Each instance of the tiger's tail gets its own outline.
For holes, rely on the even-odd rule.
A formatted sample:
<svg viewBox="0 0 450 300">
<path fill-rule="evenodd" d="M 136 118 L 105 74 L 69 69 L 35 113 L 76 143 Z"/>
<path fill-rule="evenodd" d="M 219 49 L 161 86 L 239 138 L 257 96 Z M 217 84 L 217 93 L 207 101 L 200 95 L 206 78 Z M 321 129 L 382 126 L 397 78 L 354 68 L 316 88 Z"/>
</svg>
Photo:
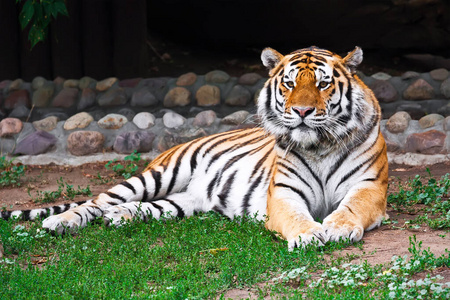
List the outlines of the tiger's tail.
<svg viewBox="0 0 450 300">
<path fill-rule="evenodd" d="M 9 220 L 14 218 L 25 221 L 35 220 L 62 213 L 85 203 L 92 201 L 92 199 L 80 201 L 64 204 L 43 208 L 39 208 L 28 210 L 20 210 L 8 211 L 4 210 L 0 211 L 0 215 L 1 219 L 5 220 Z"/>
</svg>

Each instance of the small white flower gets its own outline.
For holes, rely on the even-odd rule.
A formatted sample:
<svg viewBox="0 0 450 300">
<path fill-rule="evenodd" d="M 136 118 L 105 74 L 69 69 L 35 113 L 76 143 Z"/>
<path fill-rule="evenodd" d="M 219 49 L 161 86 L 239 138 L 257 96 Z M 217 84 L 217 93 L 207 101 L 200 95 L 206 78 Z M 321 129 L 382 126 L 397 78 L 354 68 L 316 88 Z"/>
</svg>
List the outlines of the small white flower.
<svg viewBox="0 0 450 300">
<path fill-rule="evenodd" d="M 395 292 L 390 292 L 389 295 L 390 298 L 395 298 L 396 294 Z"/>
</svg>

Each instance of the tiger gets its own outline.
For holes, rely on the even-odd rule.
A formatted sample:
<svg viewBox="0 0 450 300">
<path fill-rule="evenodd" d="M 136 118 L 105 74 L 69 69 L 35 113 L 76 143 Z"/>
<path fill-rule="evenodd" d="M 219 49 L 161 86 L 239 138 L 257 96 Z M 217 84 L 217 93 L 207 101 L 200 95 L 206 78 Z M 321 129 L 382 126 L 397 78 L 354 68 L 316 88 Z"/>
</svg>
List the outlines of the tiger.
<svg viewBox="0 0 450 300">
<path fill-rule="evenodd" d="M 284 56 L 273 48 L 265 48 L 261 55 L 262 64 L 268 68 L 269 77 L 261 90 L 256 104 L 261 126 L 218 133 L 178 145 L 164 152 L 150 162 L 143 172 L 116 185 L 93 199 L 87 201 L 25 211 L 2 211 L 2 218 L 7 219 L 13 216 L 20 216 L 24 219 L 46 218 L 41 222 L 43 228 L 56 234 L 63 234 L 85 226 L 94 219 L 102 216 L 106 225 L 120 226 L 124 221 L 188 217 L 200 212 L 214 211 L 231 219 L 241 216 L 254 216 L 287 242 L 289 250 L 311 244 L 321 246 L 330 241 L 348 240 L 354 242 L 361 240 L 364 232 L 379 227 L 386 215 L 388 172 L 386 145 L 380 130 L 381 111 L 374 93 L 357 77 L 356 70 L 364 55 L 358 46 L 344 57 L 314 46 L 298 50 Z"/>
</svg>

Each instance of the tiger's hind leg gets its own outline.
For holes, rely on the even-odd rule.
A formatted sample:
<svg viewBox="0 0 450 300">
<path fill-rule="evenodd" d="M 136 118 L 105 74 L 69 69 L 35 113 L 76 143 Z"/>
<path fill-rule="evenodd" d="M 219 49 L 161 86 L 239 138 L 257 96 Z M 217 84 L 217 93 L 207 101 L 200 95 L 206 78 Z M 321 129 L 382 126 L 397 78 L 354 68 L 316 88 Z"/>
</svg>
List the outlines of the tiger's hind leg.
<svg viewBox="0 0 450 300">
<path fill-rule="evenodd" d="M 111 207 L 106 210 L 103 217 L 106 225 L 111 225 L 120 226 L 123 221 L 126 220 L 139 219 L 145 221 L 149 220 L 151 218 L 159 219 L 163 216 L 168 218 L 175 217 L 183 218 L 184 217 L 193 215 L 195 211 L 202 210 L 200 204 L 193 196 L 188 193 L 178 193 L 169 195 L 161 199 L 153 200 L 146 202 L 141 202 L 137 201 L 116 205 Z"/>
</svg>

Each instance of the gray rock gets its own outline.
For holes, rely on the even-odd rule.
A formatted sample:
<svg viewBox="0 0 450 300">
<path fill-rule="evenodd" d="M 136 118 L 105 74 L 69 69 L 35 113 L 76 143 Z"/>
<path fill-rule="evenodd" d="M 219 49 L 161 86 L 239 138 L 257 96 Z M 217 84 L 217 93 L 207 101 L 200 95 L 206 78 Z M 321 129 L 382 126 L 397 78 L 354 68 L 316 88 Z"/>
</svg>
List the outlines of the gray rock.
<svg viewBox="0 0 450 300">
<path fill-rule="evenodd" d="M 9 86 L 9 91 L 21 90 L 19 89 L 21 89 L 24 82 L 22 79 L 17 79 L 13 81 L 12 81 Z"/>
<path fill-rule="evenodd" d="M 243 74 L 238 80 L 238 84 L 243 85 L 253 85 L 257 83 L 262 77 L 262 76 L 256 73 L 245 73 L 247 74 Z"/>
<path fill-rule="evenodd" d="M 430 114 L 423 117 L 419 120 L 419 124 L 421 128 L 428 128 L 434 126 L 436 123 L 437 122 L 444 119 L 444 116 L 437 114 Z"/>
<path fill-rule="evenodd" d="M 163 100 L 166 93 L 167 83 L 168 79 L 166 78 L 147 78 L 149 79 L 144 79 L 139 83 L 139 87 L 147 87 L 156 98 L 159 102 Z"/>
<path fill-rule="evenodd" d="M 105 129 L 118 129 L 128 122 L 127 118 L 125 116 L 117 114 L 109 114 L 104 117 L 98 121 L 98 126 Z"/>
<path fill-rule="evenodd" d="M 235 85 L 232 89 L 227 97 L 225 101 L 226 104 L 232 106 L 246 106 L 251 100 L 251 93 L 244 87 L 240 85 Z"/>
<path fill-rule="evenodd" d="M 431 70 L 429 74 L 430 74 L 431 78 L 437 81 L 442 81 L 448 78 L 449 74 L 448 70 L 443 68 L 438 68 L 440 69 Z"/>
<path fill-rule="evenodd" d="M 380 72 L 373 74 L 371 77 L 377 80 L 388 80 L 393 76 L 390 76 L 390 75 L 383 72 Z"/>
<path fill-rule="evenodd" d="M 117 113 L 117 114 L 125 116 L 129 122 L 130 121 L 133 120 L 133 119 L 136 114 L 132 109 L 128 108 L 121 108 Z"/>
<path fill-rule="evenodd" d="M 127 97 L 125 92 L 124 89 L 119 87 L 119 88 L 110 89 L 98 99 L 98 102 L 99 106 L 114 106 L 123 105 L 127 103 Z"/>
<path fill-rule="evenodd" d="M 177 86 L 190 86 L 194 84 L 197 80 L 197 75 L 195 74 L 196 73 L 190 72 L 180 76 L 177 80 L 176 83 Z"/>
<path fill-rule="evenodd" d="M 389 132 L 394 133 L 398 133 L 403 132 L 408 128 L 411 117 L 408 113 L 404 111 L 401 111 L 396 113 L 391 117 L 389 119 L 386 123 L 386 128 Z"/>
<path fill-rule="evenodd" d="M 84 89 L 88 88 L 92 86 L 93 88 L 96 85 L 97 81 L 91 77 L 85 76 L 86 77 L 82 77 L 79 81 L 79 89 L 83 90 Z"/>
<path fill-rule="evenodd" d="M 441 83 L 440 92 L 445 98 L 450 99 L 450 78 L 448 78 Z"/>
<path fill-rule="evenodd" d="M 30 107 L 31 101 L 30 102 L 29 92 L 26 90 L 18 90 L 16 91 L 12 91 L 6 98 L 3 103 L 3 108 L 10 110 L 15 108 L 18 106 L 22 105 L 26 107 Z"/>
<path fill-rule="evenodd" d="M 404 99 L 413 100 L 425 100 L 434 98 L 435 94 L 433 88 L 429 83 L 422 79 L 418 79 L 407 88 L 403 93 L 403 97 Z"/>
<path fill-rule="evenodd" d="M 36 121 L 32 123 L 34 127 L 38 130 L 45 131 L 51 131 L 56 128 L 57 124 L 59 120 L 58 117 L 54 116 L 50 116 L 41 120 Z"/>
<path fill-rule="evenodd" d="M 175 128 L 181 126 L 185 123 L 186 119 L 182 116 L 176 113 L 172 112 L 168 112 L 164 114 L 163 119 L 163 124 L 168 128 Z"/>
<path fill-rule="evenodd" d="M 30 109 L 29 109 L 23 105 L 19 105 L 13 109 L 9 115 L 10 118 L 15 118 L 25 121 L 28 119 L 29 119 L 31 113 Z"/>
<path fill-rule="evenodd" d="M 157 145 L 157 150 L 161 152 L 165 151 L 177 145 L 188 142 L 193 140 L 208 135 L 202 128 L 188 128 L 180 131 L 173 132 L 166 130 L 159 138 Z"/>
<path fill-rule="evenodd" d="M 380 102 L 387 102 L 385 103 L 392 102 L 398 99 L 398 95 L 397 91 L 394 87 L 389 81 L 385 80 L 375 80 L 370 86 L 376 97 Z"/>
<path fill-rule="evenodd" d="M 116 77 L 109 77 L 111 78 L 107 78 L 96 83 L 96 90 L 102 92 L 107 90 L 111 88 L 118 80 Z"/>
<path fill-rule="evenodd" d="M 66 120 L 63 127 L 65 130 L 69 130 L 86 128 L 94 119 L 90 114 L 85 112 L 81 112 L 73 116 Z"/>
<path fill-rule="evenodd" d="M 249 112 L 248 112 L 244 110 L 240 110 L 242 111 L 237 111 L 225 117 L 221 120 L 221 123 L 227 125 L 239 125 L 245 123 L 248 116 L 249 116 Z"/>
<path fill-rule="evenodd" d="M 215 112 L 211 110 L 206 110 L 208 111 L 203 111 L 197 114 L 194 119 L 192 124 L 193 126 L 202 127 L 207 127 L 213 124 L 214 122 L 217 118 L 217 116 Z"/>
<path fill-rule="evenodd" d="M 27 136 L 17 144 L 14 154 L 35 155 L 41 154 L 47 152 L 55 145 L 57 141 L 56 137 L 45 131 L 39 130 Z"/>
<path fill-rule="evenodd" d="M 63 88 L 55 97 L 53 100 L 52 105 L 54 107 L 59 107 L 68 108 L 74 105 L 78 100 L 78 96 L 79 90 L 76 88 L 66 87 L 68 88 Z"/>
<path fill-rule="evenodd" d="M 407 80 L 416 78 L 420 77 L 420 74 L 416 72 L 412 71 L 408 71 L 404 73 L 403 73 L 401 77 L 403 80 Z"/>
<path fill-rule="evenodd" d="M 46 80 L 45 78 L 38 76 L 33 79 L 31 83 L 31 86 L 33 90 L 36 90 L 41 87 L 45 85 L 47 81 Z"/>
<path fill-rule="evenodd" d="M 47 107 L 53 95 L 54 91 L 55 88 L 53 83 L 49 82 L 47 82 L 42 86 L 37 89 L 33 94 L 32 98 L 32 102 L 35 107 Z"/>
<path fill-rule="evenodd" d="M 406 141 L 405 148 L 408 152 L 413 152 L 425 154 L 436 154 L 441 153 L 445 142 L 446 134 L 442 132 L 435 130 L 430 130 L 425 132 L 419 133 L 414 133 L 408 136 Z"/>
<path fill-rule="evenodd" d="M 143 112 L 136 114 L 137 115 L 133 118 L 133 122 L 138 128 L 142 129 L 146 129 L 152 127 L 155 123 L 155 116 L 152 114 L 148 112 Z"/>
<path fill-rule="evenodd" d="M 55 111 L 51 111 L 45 114 L 44 114 L 42 118 L 46 118 L 52 116 L 58 117 L 57 118 L 62 121 L 67 119 L 69 118 L 67 114 L 63 112 Z"/>
<path fill-rule="evenodd" d="M 80 84 L 80 80 L 73 79 L 69 79 L 65 81 L 64 80 L 63 87 L 64 88 L 76 88 L 78 89 Z"/>
<path fill-rule="evenodd" d="M 82 111 L 86 109 L 87 108 L 94 106 L 96 102 L 96 93 L 93 89 L 89 88 L 84 88 L 82 91 L 81 96 L 79 102 L 78 100 L 77 109 L 78 111 Z"/>
<path fill-rule="evenodd" d="M 68 136 L 67 143 L 67 148 L 69 152 L 73 155 L 80 156 L 93 154 L 98 152 L 102 152 L 105 139 L 104 135 L 99 132 L 95 131 L 77 131 L 72 133 Z"/>
<path fill-rule="evenodd" d="M 230 77 L 226 72 L 219 70 L 215 70 L 206 74 L 205 77 L 206 82 L 211 83 L 225 83 L 229 81 Z"/>
<path fill-rule="evenodd" d="M 450 116 L 447 116 L 444 121 L 443 123 L 443 127 L 445 131 L 450 131 Z"/>
<path fill-rule="evenodd" d="M 397 109 L 397 111 L 403 111 L 407 112 L 410 115 L 412 119 L 417 120 L 424 116 L 425 114 L 425 112 L 423 108 L 420 104 L 410 103 L 406 103 L 408 104 L 403 104 L 398 106 Z"/>
<path fill-rule="evenodd" d="M 437 110 L 437 113 L 442 115 L 446 117 L 449 116 L 450 116 L 450 103 L 448 104 L 444 106 L 443 106 Z"/>
<path fill-rule="evenodd" d="M 163 101 L 164 107 L 170 108 L 178 106 L 184 106 L 188 105 L 191 101 L 191 92 L 185 88 L 183 87 L 176 87 L 172 89 L 165 95 L 164 102 Z"/>
<path fill-rule="evenodd" d="M 200 106 L 212 106 L 220 104 L 220 89 L 216 86 L 208 85 L 204 85 L 197 90 L 196 95 L 197 105 Z"/>
<path fill-rule="evenodd" d="M 18 133 L 22 130 L 23 126 L 23 125 L 22 121 L 16 118 L 5 118 L 7 119 L 3 119 L 0 123 L 0 137 L 8 137 Z"/>
<path fill-rule="evenodd" d="M 101 119 L 106 116 L 106 113 L 102 110 L 96 109 L 94 110 L 90 110 L 89 113 L 94 119 L 97 122 Z"/>
<path fill-rule="evenodd" d="M 116 137 L 113 147 L 114 151 L 121 153 L 131 153 L 135 150 L 140 153 L 143 152 L 149 152 L 152 148 L 152 143 L 155 138 L 155 134 L 151 132 L 141 131 L 133 131 L 127 132 L 121 134 Z"/>
<path fill-rule="evenodd" d="M 133 93 L 130 104 L 132 106 L 137 106 L 146 107 L 156 105 L 158 104 L 158 101 L 154 94 L 152 93 L 150 88 L 146 86 L 144 86 Z"/>
</svg>

